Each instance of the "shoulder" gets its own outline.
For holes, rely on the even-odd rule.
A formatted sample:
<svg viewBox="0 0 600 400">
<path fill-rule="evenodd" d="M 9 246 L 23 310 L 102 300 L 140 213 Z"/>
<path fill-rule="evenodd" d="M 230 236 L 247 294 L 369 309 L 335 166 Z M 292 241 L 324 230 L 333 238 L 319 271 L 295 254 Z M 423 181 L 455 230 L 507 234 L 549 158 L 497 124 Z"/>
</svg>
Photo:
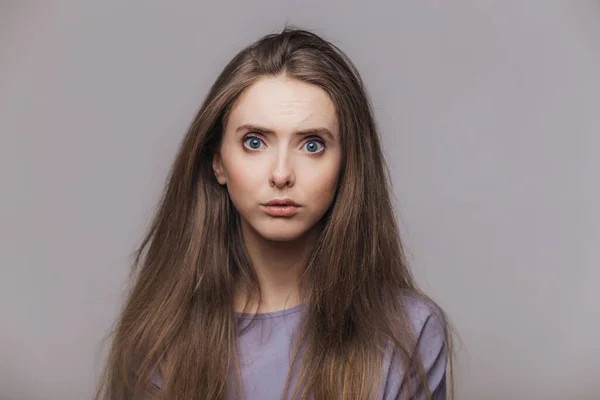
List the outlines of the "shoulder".
<svg viewBox="0 0 600 400">
<path fill-rule="evenodd" d="M 402 349 L 411 353 L 410 357 L 417 357 L 420 361 L 426 376 L 426 384 L 434 399 L 446 399 L 445 385 L 446 377 L 446 366 L 448 359 L 448 348 L 446 334 L 447 322 L 443 311 L 436 303 L 425 296 L 415 293 L 403 293 L 401 297 L 401 304 L 404 310 L 405 320 L 412 328 L 415 341 L 408 348 Z M 406 379 L 404 367 L 400 353 L 392 346 L 389 350 L 385 371 L 387 373 L 383 396 L 381 398 L 386 399 L 397 399 L 402 391 Z M 414 387 L 410 398 L 424 399 L 424 388 L 419 384 L 418 387 Z"/>
<path fill-rule="evenodd" d="M 447 319 L 442 309 L 432 300 L 424 296 L 417 293 L 403 294 L 403 304 L 413 329 L 414 336 L 416 341 L 416 353 L 420 358 L 425 368 L 429 373 L 440 375 L 439 377 L 445 373 L 448 349 L 447 336 Z"/>
<path fill-rule="evenodd" d="M 403 293 L 401 301 L 407 316 L 413 326 L 414 332 L 419 341 L 444 340 L 447 325 L 447 321 L 443 310 L 432 300 L 422 295 L 414 292 Z"/>
</svg>

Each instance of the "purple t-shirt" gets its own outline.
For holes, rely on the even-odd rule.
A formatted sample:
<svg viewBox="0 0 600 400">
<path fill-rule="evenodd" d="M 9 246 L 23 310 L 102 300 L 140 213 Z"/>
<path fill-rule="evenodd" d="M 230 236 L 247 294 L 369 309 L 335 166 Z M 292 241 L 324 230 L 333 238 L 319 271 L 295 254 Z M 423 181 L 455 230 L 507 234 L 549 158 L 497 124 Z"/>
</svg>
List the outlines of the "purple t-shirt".
<svg viewBox="0 0 600 400">
<path fill-rule="evenodd" d="M 298 305 L 283 310 L 255 315 L 253 324 L 239 338 L 239 356 L 244 400 L 280 400 L 290 368 L 292 352 L 292 342 L 299 329 L 300 316 L 303 305 Z M 444 340 L 444 322 L 433 311 L 430 305 L 412 296 L 405 302 L 418 339 L 418 347 L 428 379 L 429 388 L 435 400 L 446 399 L 445 377 L 447 358 L 447 351 Z M 386 351 L 383 363 L 383 380 L 377 396 L 377 400 L 396 400 L 399 396 L 403 383 L 403 369 L 401 361 L 391 345 Z M 237 313 L 242 326 L 246 326 L 253 315 Z M 292 372 L 290 395 L 292 395 L 297 378 Z M 412 399 L 425 399 L 425 395 L 422 393 Z M 160 378 L 153 381 L 160 388 Z"/>
<path fill-rule="evenodd" d="M 257 315 L 251 327 L 239 337 L 240 365 L 245 400 L 279 400 L 290 368 L 291 341 L 299 329 L 300 316 L 303 304 L 286 309 Z M 418 347 L 428 379 L 429 389 L 436 400 L 446 399 L 445 377 L 447 354 L 444 339 L 444 322 L 432 312 L 432 307 L 423 301 L 411 296 L 405 303 L 418 338 Z M 376 400 L 390 400 L 399 398 L 403 382 L 403 368 L 400 358 L 390 346 L 385 355 L 383 365 L 383 382 Z M 237 313 L 242 321 L 252 319 L 252 314 Z M 290 397 L 298 376 L 292 375 Z M 423 393 L 415 399 L 425 398 Z"/>
</svg>

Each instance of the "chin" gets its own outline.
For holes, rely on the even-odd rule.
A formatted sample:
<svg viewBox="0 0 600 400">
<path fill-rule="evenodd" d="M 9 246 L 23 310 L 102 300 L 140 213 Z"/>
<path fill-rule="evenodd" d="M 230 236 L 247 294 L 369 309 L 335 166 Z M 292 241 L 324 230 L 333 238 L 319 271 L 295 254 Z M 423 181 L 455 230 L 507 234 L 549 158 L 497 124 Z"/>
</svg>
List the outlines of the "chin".
<svg viewBox="0 0 600 400">
<path fill-rule="evenodd" d="M 306 232 L 305 230 L 300 231 L 293 229 L 265 229 L 261 229 L 256 231 L 266 240 L 278 242 L 288 242 L 293 241 L 302 237 Z"/>
<path fill-rule="evenodd" d="M 287 242 L 294 241 L 303 237 L 308 234 L 311 229 L 304 221 L 295 221 L 292 219 L 285 219 L 276 219 L 268 221 L 257 221 L 258 223 L 253 226 L 253 230 L 262 238 L 269 241 L 280 242 Z"/>
<path fill-rule="evenodd" d="M 292 242 L 303 238 L 307 235 L 311 234 L 316 227 L 316 221 L 314 224 L 312 219 L 292 218 L 276 218 L 261 216 L 258 218 L 245 218 L 241 215 L 242 229 L 246 230 L 261 239 L 274 242 Z"/>
</svg>

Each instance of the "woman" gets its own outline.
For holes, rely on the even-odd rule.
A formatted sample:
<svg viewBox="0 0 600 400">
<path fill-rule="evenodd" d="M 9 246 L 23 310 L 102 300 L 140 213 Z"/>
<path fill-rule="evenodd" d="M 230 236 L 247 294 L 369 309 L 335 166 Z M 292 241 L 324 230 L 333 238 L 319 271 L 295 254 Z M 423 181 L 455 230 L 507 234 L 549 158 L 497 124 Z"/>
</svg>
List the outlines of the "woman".
<svg viewBox="0 0 600 400">
<path fill-rule="evenodd" d="M 158 211 L 136 257 L 134 284 L 116 327 L 104 377 L 97 393 L 96 399 L 234 399 L 259 400 L 295 398 L 334 399 L 446 399 L 446 363 L 451 360 L 448 331 L 442 311 L 417 289 L 404 259 L 390 196 L 389 181 L 370 105 L 362 81 L 350 60 L 334 45 L 307 31 L 287 28 L 281 33 L 266 36 L 237 54 L 216 80 L 180 147 Z"/>
</svg>

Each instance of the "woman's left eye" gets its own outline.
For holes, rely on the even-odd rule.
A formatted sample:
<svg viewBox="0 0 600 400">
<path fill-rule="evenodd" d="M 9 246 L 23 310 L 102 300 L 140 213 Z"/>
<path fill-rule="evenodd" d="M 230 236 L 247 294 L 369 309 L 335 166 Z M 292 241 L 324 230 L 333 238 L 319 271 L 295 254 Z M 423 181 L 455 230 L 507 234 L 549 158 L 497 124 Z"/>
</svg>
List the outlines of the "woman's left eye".
<svg viewBox="0 0 600 400">
<path fill-rule="evenodd" d="M 303 146 L 304 149 L 308 152 L 314 154 L 321 152 L 324 148 L 324 144 L 320 140 L 312 139 L 313 140 L 308 140 Z"/>
</svg>

